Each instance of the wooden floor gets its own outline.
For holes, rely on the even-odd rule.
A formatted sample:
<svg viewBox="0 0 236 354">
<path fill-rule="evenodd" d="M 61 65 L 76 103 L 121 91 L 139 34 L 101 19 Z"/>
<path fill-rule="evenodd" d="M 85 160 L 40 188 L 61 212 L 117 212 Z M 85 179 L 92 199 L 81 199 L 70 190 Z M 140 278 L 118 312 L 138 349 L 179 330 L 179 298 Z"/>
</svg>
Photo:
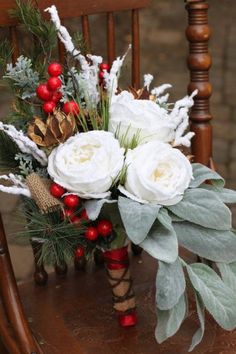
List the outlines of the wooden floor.
<svg viewBox="0 0 236 354">
<path fill-rule="evenodd" d="M 197 327 L 198 323 L 194 309 L 190 310 L 189 315 L 178 335 L 161 345 L 157 344 L 154 337 L 154 331 L 156 320 L 154 301 L 154 284 L 156 263 L 151 258 L 144 254 L 141 258 L 133 257 L 132 262 L 133 274 L 135 274 L 135 288 L 138 305 L 138 315 L 139 321 L 137 327 L 126 329 L 120 328 L 112 310 L 111 296 L 104 269 L 97 269 L 90 273 L 76 273 L 72 270 L 64 279 L 52 274 L 46 287 L 37 287 L 30 283 L 21 285 L 20 289 L 29 320 L 34 332 L 46 354 L 182 354 L 187 353 L 191 338 Z M 209 317 L 203 343 L 194 350 L 192 354 L 236 354 L 236 332 L 227 333 L 220 330 Z"/>
</svg>

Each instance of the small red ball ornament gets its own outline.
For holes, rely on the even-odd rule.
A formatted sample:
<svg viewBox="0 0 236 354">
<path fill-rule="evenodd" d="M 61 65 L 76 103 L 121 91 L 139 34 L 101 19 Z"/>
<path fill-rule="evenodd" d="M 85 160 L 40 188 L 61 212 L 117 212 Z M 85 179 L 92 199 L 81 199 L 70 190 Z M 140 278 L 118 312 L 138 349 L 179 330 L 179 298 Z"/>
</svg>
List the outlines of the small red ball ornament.
<svg viewBox="0 0 236 354">
<path fill-rule="evenodd" d="M 83 209 L 80 214 L 80 218 L 85 221 L 89 221 L 89 217 L 88 217 L 86 209 Z"/>
<path fill-rule="evenodd" d="M 78 114 L 79 112 L 79 105 L 74 101 L 69 101 L 64 104 L 63 109 L 62 109 L 64 113 L 68 115 L 68 114 L 72 113 L 73 114 Z"/>
<path fill-rule="evenodd" d="M 106 237 L 110 236 L 112 232 L 113 229 L 112 224 L 109 220 L 107 220 L 103 219 L 105 220 L 100 220 L 97 225 L 97 229 L 99 236 Z"/>
<path fill-rule="evenodd" d="M 91 241 L 95 241 L 98 237 L 98 232 L 96 228 L 92 226 L 89 226 L 86 231 L 85 234 L 85 238 Z"/>
<path fill-rule="evenodd" d="M 70 208 L 76 208 L 78 205 L 80 201 L 80 198 L 76 195 L 72 194 L 69 194 L 64 197 L 63 201 L 66 206 Z"/>
<path fill-rule="evenodd" d="M 109 71 L 110 69 L 110 67 L 108 63 L 101 63 L 100 66 L 100 70 L 103 71 L 104 70 Z"/>
<path fill-rule="evenodd" d="M 55 77 L 56 77 L 62 74 L 62 66 L 58 63 L 51 63 L 48 67 L 48 72 L 50 76 Z"/>
<path fill-rule="evenodd" d="M 51 195 L 57 198 L 59 198 L 67 191 L 64 188 L 56 183 L 53 182 L 50 187 L 50 191 Z"/>
<path fill-rule="evenodd" d="M 51 101 L 47 101 L 49 102 L 45 102 L 42 107 L 45 113 L 52 113 L 53 111 L 56 107 L 56 106 L 55 102 Z"/>
<path fill-rule="evenodd" d="M 50 77 L 47 82 L 47 87 L 48 85 L 49 90 L 54 91 L 55 91 L 61 88 L 62 84 L 61 80 L 57 77 Z"/>
<path fill-rule="evenodd" d="M 44 101 L 48 101 L 50 100 L 52 96 L 52 92 L 48 89 L 47 84 L 41 84 L 37 87 L 36 91 L 36 95 L 37 93 L 38 98 Z"/>
<path fill-rule="evenodd" d="M 80 258 L 84 256 L 85 255 L 85 251 L 84 247 L 80 246 L 76 249 L 75 254 L 75 256 L 76 258 Z"/>
<path fill-rule="evenodd" d="M 62 97 L 62 93 L 58 91 L 56 92 L 54 92 L 52 96 L 52 101 L 56 103 L 59 102 Z"/>
<path fill-rule="evenodd" d="M 128 314 L 123 314 L 119 315 L 119 322 L 120 326 L 125 327 L 131 327 L 136 325 L 137 321 L 137 315 L 135 310 L 134 310 Z"/>
</svg>

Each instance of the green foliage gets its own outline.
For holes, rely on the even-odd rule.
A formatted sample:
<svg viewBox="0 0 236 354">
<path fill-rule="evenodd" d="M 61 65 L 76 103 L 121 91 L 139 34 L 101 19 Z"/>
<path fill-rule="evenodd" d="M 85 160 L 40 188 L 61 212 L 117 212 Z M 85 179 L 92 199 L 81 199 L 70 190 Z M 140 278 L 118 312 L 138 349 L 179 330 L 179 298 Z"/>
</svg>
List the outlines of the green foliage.
<svg viewBox="0 0 236 354">
<path fill-rule="evenodd" d="M 18 171 L 18 163 L 15 159 L 15 155 L 20 152 L 17 146 L 13 140 L 4 132 L 0 130 L 0 170 L 4 171 L 5 170 L 11 170 Z"/>
<path fill-rule="evenodd" d="M 42 247 L 38 255 L 39 257 L 39 264 L 48 264 L 53 265 L 57 264 L 59 265 L 65 262 L 71 261 L 73 259 L 75 250 L 78 245 L 84 243 L 84 229 L 81 225 L 80 229 L 66 220 L 62 220 L 60 208 L 52 212 L 45 214 L 41 213 L 36 204 L 31 199 L 25 198 L 24 201 L 24 211 L 27 222 L 27 228 L 18 234 L 17 236 L 26 237 L 33 241 L 41 243 Z"/>
<path fill-rule="evenodd" d="M 24 25 L 29 32 L 33 35 L 35 39 L 34 44 L 31 55 L 32 61 L 35 67 L 40 61 L 44 61 L 43 69 L 50 60 L 52 53 L 53 49 L 57 43 L 56 38 L 57 38 L 55 26 L 51 22 L 44 20 L 38 8 L 34 6 L 33 1 L 29 0 L 26 2 L 19 0 L 15 0 L 16 2 L 17 8 L 11 11 L 11 15 L 17 18 L 20 23 Z"/>
<path fill-rule="evenodd" d="M 28 122 L 31 121 L 35 113 L 35 107 L 30 104 L 29 103 L 29 102 L 24 100 L 20 98 L 16 98 L 15 102 L 14 102 L 12 111 L 10 113 L 7 117 L 6 120 L 8 124 L 13 124 L 16 128 L 17 129 L 26 132 Z"/>
<path fill-rule="evenodd" d="M 32 60 L 23 56 L 19 56 L 14 66 L 13 63 L 7 64 L 6 72 L 2 79 L 7 80 L 10 85 L 16 93 L 18 92 L 22 99 L 30 98 L 35 96 L 35 91 L 39 83 L 39 76 L 38 72 L 34 71 L 32 68 Z"/>
</svg>

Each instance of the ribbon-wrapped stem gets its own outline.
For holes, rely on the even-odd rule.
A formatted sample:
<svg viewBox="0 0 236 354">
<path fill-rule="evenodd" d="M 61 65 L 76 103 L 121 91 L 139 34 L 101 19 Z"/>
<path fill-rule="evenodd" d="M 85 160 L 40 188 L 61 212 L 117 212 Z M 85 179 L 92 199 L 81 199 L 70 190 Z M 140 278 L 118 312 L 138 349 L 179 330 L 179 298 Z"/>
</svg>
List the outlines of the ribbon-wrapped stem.
<svg viewBox="0 0 236 354">
<path fill-rule="evenodd" d="M 104 253 L 104 258 L 108 275 L 108 279 L 112 289 L 113 296 L 114 308 L 117 312 L 120 325 L 124 327 L 127 327 L 135 325 L 137 321 L 136 312 L 136 306 L 135 297 L 132 284 L 132 279 L 130 274 L 129 261 L 127 246 L 122 248 L 106 251 Z"/>
</svg>

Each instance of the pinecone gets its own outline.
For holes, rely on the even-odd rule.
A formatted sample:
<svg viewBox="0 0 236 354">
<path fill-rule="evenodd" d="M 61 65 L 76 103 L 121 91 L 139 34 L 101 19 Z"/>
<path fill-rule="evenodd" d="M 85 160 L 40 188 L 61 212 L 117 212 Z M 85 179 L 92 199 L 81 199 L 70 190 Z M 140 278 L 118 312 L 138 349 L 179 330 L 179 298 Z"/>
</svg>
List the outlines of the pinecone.
<svg viewBox="0 0 236 354">
<path fill-rule="evenodd" d="M 69 137 L 73 135 L 76 125 L 74 117 L 71 114 L 67 115 L 59 110 L 54 110 L 53 114 L 49 115 L 45 123 L 40 117 L 34 117 L 33 121 L 29 124 L 28 131 L 28 135 L 37 145 L 45 147 L 50 147 L 66 141 Z"/>
</svg>

